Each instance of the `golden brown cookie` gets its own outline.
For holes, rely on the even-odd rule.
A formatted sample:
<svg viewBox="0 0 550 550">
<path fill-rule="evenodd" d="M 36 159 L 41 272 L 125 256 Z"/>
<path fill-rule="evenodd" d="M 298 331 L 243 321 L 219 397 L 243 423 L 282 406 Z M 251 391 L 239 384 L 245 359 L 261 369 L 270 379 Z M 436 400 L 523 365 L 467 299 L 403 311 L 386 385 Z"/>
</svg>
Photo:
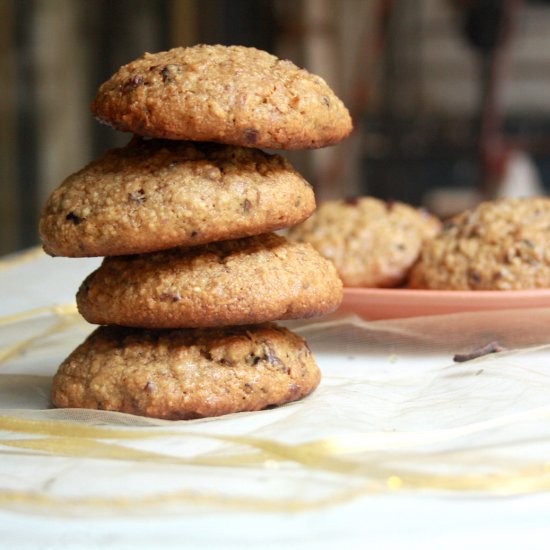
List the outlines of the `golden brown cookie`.
<svg viewBox="0 0 550 550">
<path fill-rule="evenodd" d="M 309 243 L 323 255 L 334 263 L 345 286 L 352 287 L 396 287 L 404 281 L 410 268 L 417 258 L 423 241 L 434 236 L 440 228 L 440 222 L 435 218 L 424 211 L 399 202 L 386 202 L 370 197 L 362 197 L 354 199 L 324 202 L 310 218 L 301 224 L 290 229 L 288 235 L 291 240 Z"/>
<path fill-rule="evenodd" d="M 307 244 L 292 243 L 274 233 L 259 236 L 211 244 L 188 249 L 181 248 L 150 254 L 106 258 L 101 266 L 84 281 L 77 295 L 78 310 L 91 323 L 153 328 L 211 327 L 259 323 L 281 319 L 291 319 L 311 317 L 332 311 L 340 304 L 342 297 L 342 285 L 333 266 Z"/>
<path fill-rule="evenodd" d="M 100 327 L 62 363 L 53 381 L 52 392 L 53 404 L 58 407 L 102 409 L 166 419 L 187 419 L 215 416 L 244 411 L 254 411 L 300 399 L 315 389 L 320 382 L 320 372 L 305 341 L 297 335 L 275 325 L 218 329 L 155 331 L 114 327 Z"/>
<path fill-rule="evenodd" d="M 300 149 L 321 147 L 333 144 L 348 136 L 352 129 L 351 119 L 347 110 L 323 79 L 299 68 L 288 60 L 281 60 L 264 51 L 240 46 L 199 45 L 151 54 L 147 53 L 121 68 L 101 86 L 91 109 L 98 119 L 119 130 L 132 132 L 140 135 L 178 140 L 210 141 L 248 147 L 260 147 L 276 149 Z"/>
<path fill-rule="evenodd" d="M 550 245 L 550 199 L 543 197 L 517 199 L 506 199 L 482 203 L 476 208 L 457 215 L 446 223 L 443 232 L 436 238 L 425 244 L 418 262 L 412 270 L 409 285 L 413 288 L 461 290 L 506 290 L 550 287 L 550 256 L 548 252 Z"/>
<path fill-rule="evenodd" d="M 108 151 L 104 156 L 67 178 L 59 188 L 52 193 L 42 213 L 40 232 L 45 250 L 51 255 L 76 257 L 83 256 L 107 256 L 148 252 L 179 246 L 187 246 L 263 233 L 292 225 L 308 217 L 315 207 L 315 198 L 310 185 L 280 155 L 269 155 L 257 149 L 241 148 L 208 143 L 173 142 L 164 140 L 143 140 L 136 138 L 125 147 Z"/>
</svg>

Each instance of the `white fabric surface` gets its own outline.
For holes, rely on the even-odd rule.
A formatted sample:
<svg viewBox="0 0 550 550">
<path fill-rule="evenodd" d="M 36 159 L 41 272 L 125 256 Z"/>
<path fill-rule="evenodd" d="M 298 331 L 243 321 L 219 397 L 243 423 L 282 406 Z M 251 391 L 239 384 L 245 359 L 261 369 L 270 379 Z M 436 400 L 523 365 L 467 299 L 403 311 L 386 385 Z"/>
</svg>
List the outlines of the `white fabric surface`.
<svg viewBox="0 0 550 550">
<path fill-rule="evenodd" d="M 408 352 L 399 346 L 395 355 L 373 344 L 362 347 L 358 338 L 343 339 L 336 352 L 322 334 L 311 333 L 312 344 L 325 377 L 320 389 L 305 403 L 268 411 L 185 425 L 181 430 L 274 438 L 286 444 L 312 439 L 365 435 L 358 443 L 358 464 L 372 453 L 393 460 L 399 469 L 422 454 L 427 457 L 427 467 L 433 472 L 439 457 L 446 469 L 451 461 L 441 453 L 470 452 L 472 472 L 500 460 L 505 470 L 509 460 L 530 462 L 550 455 L 550 427 L 545 431 L 550 409 L 550 384 L 547 379 L 549 351 L 539 350 L 493 362 L 453 365 L 448 351 L 423 345 Z M 550 528 L 550 497 L 547 492 L 500 496 L 485 492 L 436 491 L 432 489 L 369 494 L 314 510 L 296 512 L 219 510 L 203 507 L 133 513 L 66 515 L 53 510 L 46 515 L 27 509 L 0 508 L 0 546 L 7 548 L 291 548 L 482 548 L 546 547 Z M 60 494 L 119 491 L 166 490 L 186 476 L 165 464 L 152 465 L 148 470 L 136 463 L 88 462 L 83 458 L 36 457 L 3 453 L 0 488 L 44 491 L 53 478 Z M 80 281 L 98 264 L 98 259 L 82 260 L 54 259 L 40 256 L 0 270 L 0 317 L 42 307 L 73 302 Z M 221 490 L 264 492 L 283 498 L 295 496 L 302 488 L 313 496 L 339 479 L 326 472 L 307 473 L 296 478 L 284 468 L 280 476 L 261 470 L 251 475 L 238 468 L 202 473 L 200 469 L 186 482 L 199 489 L 210 483 Z M 0 388 L 0 409 L 29 417 L 31 408 L 47 406 L 47 382 L 56 364 L 59 346 L 69 352 L 76 336 L 70 332 L 70 338 L 39 349 L 1 365 L 3 376 L 25 372 L 29 377 L 28 395 L 18 379 L 11 388 Z M 186 447 L 188 440 L 164 442 L 175 455 L 197 456 L 213 442 L 197 440 L 196 446 Z M 475 426 L 482 422 L 490 423 L 490 429 L 473 429 L 467 434 L 449 436 L 449 430 Z M 407 448 L 407 434 L 426 432 L 427 441 Z M 156 440 L 136 443 L 136 448 L 152 451 L 159 450 Z M 482 395 L 492 395 L 495 399 L 483 400 Z M 520 421 L 528 413 L 530 422 Z"/>
</svg>

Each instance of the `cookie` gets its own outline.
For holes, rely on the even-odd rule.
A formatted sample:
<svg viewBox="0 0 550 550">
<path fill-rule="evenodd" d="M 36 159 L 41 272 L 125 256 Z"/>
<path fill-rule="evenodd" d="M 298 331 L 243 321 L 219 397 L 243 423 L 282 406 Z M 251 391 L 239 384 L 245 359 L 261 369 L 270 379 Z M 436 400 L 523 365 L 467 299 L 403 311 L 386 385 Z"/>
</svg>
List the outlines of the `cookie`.
<svg viewBox="0 0 550 550">
<path fill-rule="evenodd" d="M 275 325 L 216 329 L 156 331 L 112 327 L 99 327 L 63 362 L 54 378 L 51 393 L 53 404 L 58 407 L 100 409 L 173 420 L 216 416 L 243 411 L 255 411 L 297 400 L 307 395 L 316 388 L 320 380 L 320 372 L 306 343 L 300 336 Z"/>
<path fill-rule="evenodd" d="M 440 222 L 434 217 L 421 210 L 402 203 L 394 202 L 386 202 L 370 197 L 362 197 L 354 199 L 324 202 L 309 219 L 289 231 L 288 237 L 294 241 L 310 243 L 321 254 L 333 262 L 345 287 L 394 287 L 403 283 L 410 268 L 417 259 L 423 241 L 434 236 L 440 228 Z"/>
<path fill-rule="evenodd" d="M 175 142 L 162 140 L 143 140 L 136 138 L 125 147 L 112 150 L 80 171 L 68 177 L 58 189 L 53 192 L 44 208 L 40 223 L 40 233 L 45 250 L 51 255 L 76 257 L 83 256 L 106 256 L 141 253 L 181 246 L 188 246 L 264 233 L 292 225 L 306 219 L 316 207 L 312 187 L 280 155 L 270 155 L 256 149 L 240 148 L 208 143 Z"/>
<path fill-rule="evenodd" d="M 505 199 L 481 203 L 478 207 L 455 216 L 445 224 L 443 232 L 436 238 L 426 244 L 417 263 L 411 273 L 409 286 L 419 289 L 472 290 L 506 290 L 550 287 L 550 256 L 547 252 L 550 246 L 550 199 L 543 197 L 518 199 Z"/>
<path fill-rule="evenodd" d="M 236 240 L 226 241 L 187 249 L 179 248 L 157 253 L 106 258 L 101 266 L 84 281 L 77 295 L 78 308 L 85 319 L 92 323 L 151 328 L 190 328 L 251 324 L 282 319 L 306 318 L 330 312 L 340 304 L 342 297 L 342 285 L 333 266 L 308 245 L 290 242 L 274 233 Z"/>
<path fill-rule="evenodd" d="M 349 135 L 352 129 L 351 119 L 347 110 L 323 79 L 298 67 L 288 60 L 282 60 L 264 51 L 240 46 L 199 45 L 151 54 L 147 53 L 121 68 L 101 86 L 91 108 L 96 117 L 116 129 L 146 136 L 177 140 L 210 141 L 240 146 L 279 149 L 301 149 L 322 147 L 336 143 Z"/>
</svg>

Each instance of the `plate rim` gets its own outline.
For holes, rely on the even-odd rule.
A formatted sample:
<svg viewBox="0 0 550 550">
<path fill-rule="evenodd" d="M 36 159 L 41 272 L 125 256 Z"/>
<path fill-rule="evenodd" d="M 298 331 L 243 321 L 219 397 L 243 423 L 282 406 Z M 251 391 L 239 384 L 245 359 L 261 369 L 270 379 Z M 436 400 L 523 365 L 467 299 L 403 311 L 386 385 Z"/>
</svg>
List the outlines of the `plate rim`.
<svg viewBox="0 0 550 550">
<path fill-rule="evenodd" d="M 444 298 L 489 298 L 494 299 L 510 298 L 514 299 L 532 297 L 550 297 L 550 288 L 532 289 L 496 290 L 440 290 L 420 289 L 398 288 L 376 288 L 354 287 L 343 287 L 344 295 L 355 295 L 364 297 L 375 296 L 379 296 L 409 298 L 421 298 L 421 297 L 433 299 Z"/>
</svg>

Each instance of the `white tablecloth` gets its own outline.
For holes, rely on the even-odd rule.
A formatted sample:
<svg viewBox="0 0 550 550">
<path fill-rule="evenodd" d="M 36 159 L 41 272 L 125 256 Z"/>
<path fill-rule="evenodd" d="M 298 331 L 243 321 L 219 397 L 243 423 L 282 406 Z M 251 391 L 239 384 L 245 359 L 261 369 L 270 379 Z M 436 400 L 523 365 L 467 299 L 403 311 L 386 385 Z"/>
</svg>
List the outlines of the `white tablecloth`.
<svg viewBox="0 0 550 550">
<path fill-rule="evenodd" d="M 31 437 L 15 429 L 0 432 L 0 548 L 338 548 L 438 548 L 547 547 L 550 529 L 549 461 L 550 427 L 550 352 L 543 347 L 471 364 L 452 364 L 452 352 L 443 345 L 431 346 L 406 332 L 421 325 L 354 325 L 344 328 L 296 326 L 310 341 L 325 377 L 319 389 L 303 402 L 268 411 L 195 422 L 133 425 L 124 419 L 64 417 L 61 410 L 46 413 L 48 381 L 62 353 L 70 352 L 85 325 L 70 326 L 10 354 L 1 364 L 4 387 L 0 382 L 0 416 L 29 423 L 42 418 L 65 425 L 67 418 L 78 425 L 134 431 L 167 430 L 166 437 L 139 440 L 128 447 L 149 454 L 146 461 L 113 459 L 111 446 L 102 458 L 97 447 L 79 453 L 71 448 L 63 457 L 54 451 L 12 446 Z M 100 261 L 55 259 L 32 253 L 0 265 L 0 344 L 5 351 L 25 331 L 35 335 L 56 316 L 42 308 L 71 303 L 80 282 Z M 254 464 L 208 466 L 165 461 L 167 455 L 178 460 L 214 457 L 218 462 L 226 453 L 251 454 L 245 442 L 228 444 L 207 437 L 255 437 L 263 444 L 280 444 L 291 453 L 290 460 L 269 458 L 270 448 L 251 447 L 268 457 Z M 145 499 L 187 487 L 192 495 L 165 506 L 146 506 Z M 102 498 L 120 494 L 134 495 L 144 505 L 102 506 Z M 306 452 L 297 466 L 292 453 L 297 447 Z M 310 464 L 306 450 L 308 442 L 316 442 Z M 544 332 L 548 311 L 536 325 Z M 406 469 L 409 462 L 415 469 L 409 482 Z M 82 503 L 80 497 L 98 497 L 97 501 Z M 78 502 L 73 511 L 62 502 Z M 71 435 L 75 441 L 85 443 L 85 437 Z M 167 434 L 173 427 L 182 437 Z M 470 470 L 480 483 L 467 477 Z M 503 481 L 491 484 L 491 475 Z M 439 473 L 445 481 L 437 487 Z M 499 314 L 490 321 L 498 324 Z"/>
</svg>

